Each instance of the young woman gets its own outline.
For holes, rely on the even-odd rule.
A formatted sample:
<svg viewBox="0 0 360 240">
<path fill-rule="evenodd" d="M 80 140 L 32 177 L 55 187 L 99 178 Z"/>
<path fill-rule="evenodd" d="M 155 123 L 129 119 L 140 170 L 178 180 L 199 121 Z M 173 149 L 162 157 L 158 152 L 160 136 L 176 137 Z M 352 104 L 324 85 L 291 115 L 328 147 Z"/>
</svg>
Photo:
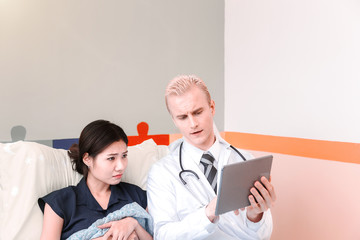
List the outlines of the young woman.
<svg viewBox="0 0 360 240">
<path fill-rule="evenodd" d="M 76 171 L 83 175 L 83 177 L 77 186 L 70 186 L 53 192 L 44 197 L 39 199 L 39 205 L 44 213 L 44 220 L 41 238 L 42 240 L 61 239 L 66 239 L 79 230 L 86 229 L 97 220 L 106 217 L 108 214 L 120 209 L 125 205 L 131 203 L 136 202 L 145 209 L 147 205 L 146 192 L 137 186 L 120 181 L 127 166 L 127 149 L 128 139 L 122 128 L 108 121 L 102 120 L 97 120 L 87 125 L 82 132 L 79 139 L 79 144 L 74 144 L 69 151 L 69 155 L 72 160 L 73 166 Z M 109 228 L 106 234 L 98 239 L 152 239 L 151 235 L 141 226 L 135 218 L 127 217 L 117 221 L 113 221 L 98 227 L 101 228 Z"/>
</svg>

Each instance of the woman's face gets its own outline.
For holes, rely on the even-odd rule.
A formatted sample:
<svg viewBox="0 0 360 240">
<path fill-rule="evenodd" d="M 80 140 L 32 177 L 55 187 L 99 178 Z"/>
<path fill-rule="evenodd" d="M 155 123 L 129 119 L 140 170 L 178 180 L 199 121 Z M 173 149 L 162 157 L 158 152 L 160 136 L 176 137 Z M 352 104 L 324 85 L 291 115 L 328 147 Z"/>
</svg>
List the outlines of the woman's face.
<svg viewBox="0 0 360 240">
<path fill-rule="evenodd" d="M 115 142 L 110 145 L 106 148 L 94 158 L 90 157 L 84 159 L 85 165 L 86 163 L 89 167 L 88 179 L 91 174 L 91 177 L 101 182 L 111 185 L 115 185 L 120 183 L 123 174 L 127 166 L 128 161 L 127 156 L 128 153 L 127 146 L 124 141 L 120 140 L 120 141 Z"/>
</svg>

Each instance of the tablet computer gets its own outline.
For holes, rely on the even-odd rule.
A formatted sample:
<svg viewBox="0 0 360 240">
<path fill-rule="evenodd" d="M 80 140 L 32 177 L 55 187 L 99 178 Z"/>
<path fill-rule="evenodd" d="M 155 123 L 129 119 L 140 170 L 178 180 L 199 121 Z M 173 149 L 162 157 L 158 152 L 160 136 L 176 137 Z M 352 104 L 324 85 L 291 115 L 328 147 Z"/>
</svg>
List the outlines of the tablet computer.
<svg viewBox="0 0 360 240">
<path fill-rule="evenodd" d="M 261 177 L 264 176 L 269 180 L 271 169 L 273 156 L 271 155 L 261 157 L 241 162 L 226 165 L 221 169 L 221 173 L 218 191 L 217 205 L 216 206 L 215 214 L 218 215 L 222 214 L 226 212 L 231 211 L 245 207 L 251 205 L 247 197 L 251 194 L 250 190 L 254 185 L 255 181 L 260 180 Z"/>
</svg>

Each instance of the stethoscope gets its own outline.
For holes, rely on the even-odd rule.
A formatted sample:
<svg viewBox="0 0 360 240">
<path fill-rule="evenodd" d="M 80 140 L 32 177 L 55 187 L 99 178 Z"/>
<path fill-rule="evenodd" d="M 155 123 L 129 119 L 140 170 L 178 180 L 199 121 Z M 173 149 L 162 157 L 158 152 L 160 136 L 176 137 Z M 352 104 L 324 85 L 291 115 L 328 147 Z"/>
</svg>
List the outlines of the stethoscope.
<svg viewBox="0 0 360 240">
<path fill-rule="evenodd" d="M 179 162 L 181 169 L 181 171 L 179 173 L 179 177 L 183 185 L 187 186 L 187 182 L 184 179 L 182 175 L 182 174 L 187 173 L 189 173 L 193 175 L 198 179 L 196 180 L 200 180 L 200 179 L 197 173 L 191 170 L 187 169 L 187 170 L 183 168 L 182 161 L 182 148 L 183 142 L 181 142 L 179 149 Z M 246 160 L 246 159 L 236 148 L 231 145 L 230 146 L 245 162 Z"/>
</svg>

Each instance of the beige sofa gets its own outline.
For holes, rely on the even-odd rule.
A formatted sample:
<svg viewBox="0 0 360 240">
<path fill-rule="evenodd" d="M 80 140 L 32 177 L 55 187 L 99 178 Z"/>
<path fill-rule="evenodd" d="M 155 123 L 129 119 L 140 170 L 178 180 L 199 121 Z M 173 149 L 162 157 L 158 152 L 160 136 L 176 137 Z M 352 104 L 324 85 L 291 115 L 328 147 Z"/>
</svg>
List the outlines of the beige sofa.
<svg viewBox="0 0 360 240">
<path fill-rule="evenodd" d="M 10 240 L 14 239 L 25 240 L 38 240 L 40 236 L 42 227 L 43 215 L 37 204 L 37 199 L 55 190 L 71 185 L 76 185 L 81 178 L 81 175 L 72 170 L 71 164 L 66 150 L 52 148 L 38 143 L 21 141 L 13 143 L 0 144 L 0 240 Z M 164 145 L 158 145 L 151 139 L 140 144 L 128 147 L 128 167 L 123 177 L 123 181 L 129 182 L 137 185 L 146 190 L 146 185 L 147 173 L 152 164 L 168 153 L 168 148 Z"/>
</svg>

